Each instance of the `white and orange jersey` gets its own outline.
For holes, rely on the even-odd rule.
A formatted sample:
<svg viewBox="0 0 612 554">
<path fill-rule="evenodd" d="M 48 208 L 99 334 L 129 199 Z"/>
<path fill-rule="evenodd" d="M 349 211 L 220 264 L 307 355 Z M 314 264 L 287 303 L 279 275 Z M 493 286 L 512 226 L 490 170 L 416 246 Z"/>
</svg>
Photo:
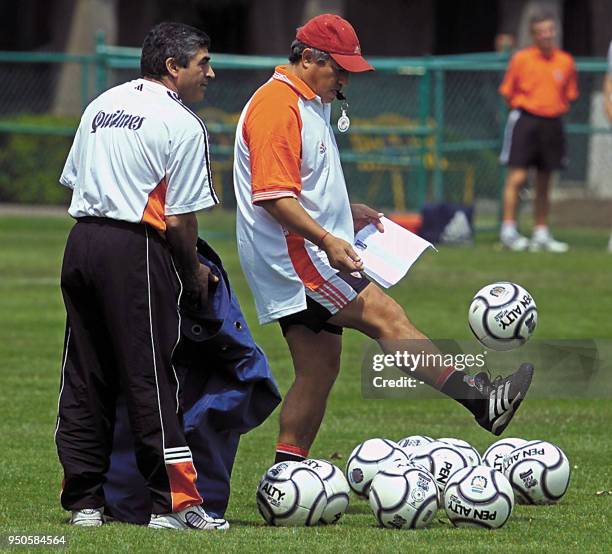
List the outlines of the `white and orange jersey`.
<svg viewBox="0 0 612 554">
<path fill-rule="evenodd" d="M 62 184 L 74 190 L 69 212 L 72 217 L 96 216 L 131 222 L 145 222 L 162 231 L 166 229 L 165 216 L 193 212 L 219 203 L 212 184 L 207 130 L 201 119 L 182 103 L 178 95 L 161 84 L 143 79 L 138 79 L 115 87 L 103 93 L 89 104 L 82 117 L 60 180 Z"/>
<path fill-rule="evenodd" d="M 288 73 L 285 67 L 279 65 L 271 79 L 256 91 L 243 110 L 238 124 L 235 143 L 234 182 L 237 205 L 237 240 L 241 263 L 254 296 L 260 323 L 268 323 L 306 308 L 306 288 L 326 298 L 331 306 L 341 307 L 348 299 L 329 282 L 337 271 L 330 266 L 325 252 L 299 235 L 288 232 L 257 203 L 264 200 L 285 197 L 295 197 L 308 214 L 330 233 L 352 243 L 354 238 L 352 215 L 336 142 L 330 123 L 330 104 L 326 104 L 300 79 Z"/>
</svg>

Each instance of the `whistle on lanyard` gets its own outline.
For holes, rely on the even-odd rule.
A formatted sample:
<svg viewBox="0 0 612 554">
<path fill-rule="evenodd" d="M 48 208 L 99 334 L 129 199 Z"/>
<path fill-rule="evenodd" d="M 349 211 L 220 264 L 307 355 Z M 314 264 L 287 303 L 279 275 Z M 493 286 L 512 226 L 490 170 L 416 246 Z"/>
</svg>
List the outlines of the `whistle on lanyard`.
<svg viewBox="0 0 612 554">
<path fill-rule="evenodd" d="M 339 91 L 336 91 L 336 97 L 341 103 L 341 115 L 338 120 L 337 123 L 338 130 L 342 133 L 347 132 L 350 126 L 350 120 L 347 114 L 347 110 L 349 105 L 343 93 Z"/>
</svg>

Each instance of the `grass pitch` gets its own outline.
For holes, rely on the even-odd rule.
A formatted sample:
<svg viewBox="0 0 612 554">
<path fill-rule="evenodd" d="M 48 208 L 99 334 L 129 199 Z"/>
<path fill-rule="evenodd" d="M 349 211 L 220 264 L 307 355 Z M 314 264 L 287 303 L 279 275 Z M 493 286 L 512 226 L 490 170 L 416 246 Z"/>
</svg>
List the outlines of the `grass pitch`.
<svg viewBox="0 0 612 554">
<path fill-rule="evenodd" d="M 61 474 L 53 441 L 64 324 L 64 314 L 58 284 L 64 242 L 72 221 L 66 217 L 31 217 L 7 216 L 0 218 L 0 434 L 2 441 L 0 460 L 0 533 L 5 547 L 7 534 L 65 535 L 69 550 L 87 552 L 134 551 L 183 552 L 214 549 L 222 552 L 323 551 L 327 552 L 376 551 L 504 552 L 509 551 L 609 551 L 611 543 L 612 496 L 596 492 L 612 490 L 612 446 L 609 427 L 612 416 L 611 398 L 580 398 L 548 399 L 528 398 L 505 435 L 548 440 L 559 445 L 569 457 L 573 470 L 570 489 L 559 505 L 546 507 L 517 506 L 506 527 L 496 531 L 453 529 L 442 510 L 429 528 L 418 531 L 396 531 L 377 528 L 368 505 L 353 496 L 348 513 L 337 526 L 293 529 L 265 527 L 256 509 L 254 495 L 259 478 L 273 460 L 278 411 L 262 426 L 243 437 L 232 480 L 232 496 L 227 516 L 233 526 L 226 535 L 162 532 L 121 524 L 111 524 L 99 529 L 77 529 L 66 526 L 67 516 L 58 502 Z M 494 280 L 511 280 L 523 284 L 536 298 L 540 315 L 536 337 L 553 339 L 612 338 L 612 255 L 606 253 L 607 232 L 577 229 L 558 234 L 573 246 L 567 255 L 499 252 L 493 236 L 480 236 L 474 249 L 441 248 L 438 254 L 427 253 L 402 283 L 390 291 L 420 329 L 434 338 L 469 339 L 466 306 L 475 290 Z M 377 436 L 398 439 L 407 435 L 454 436 L 468 440 L 482 452 L 494 439 L 473 422 L 468 412 L 451 400 L 364 400 L 361 396 L 360 370 L 365 341 L 358 333 L 345 332 L 342 372 L 332 393 L 324 422 L 311 456 L 326 458 L 337 452 L 344 458 L 336 462 L 342 469 L 352 448 L 364 439 Z M 221 254 L 257 341 L 266 350 L 283 393 L 291 382 L 291 363 L 278 326 L 258 326 L 251 297 L 240 269 L 233 236 L 233 217 L 219 210 L 201 216 L 201 232 Z"/>
</svg>

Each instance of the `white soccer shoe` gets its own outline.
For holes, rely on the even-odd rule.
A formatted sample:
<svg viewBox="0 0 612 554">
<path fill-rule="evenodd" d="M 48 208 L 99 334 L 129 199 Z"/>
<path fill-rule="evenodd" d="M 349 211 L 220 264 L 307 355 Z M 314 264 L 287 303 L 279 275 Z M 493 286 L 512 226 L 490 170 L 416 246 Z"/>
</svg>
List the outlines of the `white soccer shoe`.
<svg viewBox="0 0 612 554">
<path fill-rule="evenodd" d="M 514 251 L 526 251 L 529 246 L 529 241 L 526 237 L 519 234 L 520 233 L 514 233 L 516 234 L 503 235 L 499 238 L 503 247 L 509 250 Z"/>
<path fill-rule="evenodd" d="M 103 513 L 103 508 L 98 508 L 96 509 L 89 509 L 73 510 L 72 515 L 69 522 L 70 524 L 82 527 L 98 527 L 104 524 Z"/>
<path fill-rule="evenodd" d="M 566 253 L 569 249 L 569 244 L 556 240 L 550 235 L 543 238 L 538 238 L 532 237 L 529 247 L 530 252 L 540 252 L 542 251 L 556 253 Z"/>
<path fill-rule="evenodd" d="M 159 529 L 190 529 L 208 531 L 226 531 L 229 527 L 229 523 L 224 519 L 210 517 L 200 505 L 196 505 L 187 508 L 181 511 L 164 514 L 152 514 L 148 527 Z"/>
</svg>

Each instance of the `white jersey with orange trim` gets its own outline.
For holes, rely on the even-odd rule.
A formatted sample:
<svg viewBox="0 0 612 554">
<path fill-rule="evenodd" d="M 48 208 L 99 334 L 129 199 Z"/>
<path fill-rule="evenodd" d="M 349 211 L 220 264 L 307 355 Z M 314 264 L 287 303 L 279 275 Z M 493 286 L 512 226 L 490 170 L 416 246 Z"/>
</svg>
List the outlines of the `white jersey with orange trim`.
<svg viewBox="0 0 612 554">
<path fill-rule="evenodd" d="M 337 272 L 330 266 L 325 252 L 310 242 L 284 228 L 257 203 L 264 200 L 285 197 L 295 197 L 307 213 L 328 232 L 351 243 L 354 238 L 352 215 L 336 142 L 330 123 L 330 104 L 324 103 L 303 81 L 288 73 L 284 66 L 279 66 L 271 79 L 256 91 L 243 110 L 238 124 L 235 143 L 234 182 L 237 204 L 237 240 L 241 264 L 253 293 L 260 323 L 268 323 L 306 308 L 306 292 L 316 292 L 339 310 L 350 300 L 333 284 L 332 279 Z"/>
<path fill-rule="evenodd" d="M 182 103 L 178 95 L 159 83 L 143 79 L 137 79 L 112 88 L 91 102 L 84 112 L 59 182 L 73 190 L 69 214 L 76 218 L 88 216 L 103 217 L 130 222 L 145 222 L 162 231 L 166 229 L 165 216 L 193 212 L 219 203 L 212 184 L 207 130 L 201 119 Z"/>
</svg>

